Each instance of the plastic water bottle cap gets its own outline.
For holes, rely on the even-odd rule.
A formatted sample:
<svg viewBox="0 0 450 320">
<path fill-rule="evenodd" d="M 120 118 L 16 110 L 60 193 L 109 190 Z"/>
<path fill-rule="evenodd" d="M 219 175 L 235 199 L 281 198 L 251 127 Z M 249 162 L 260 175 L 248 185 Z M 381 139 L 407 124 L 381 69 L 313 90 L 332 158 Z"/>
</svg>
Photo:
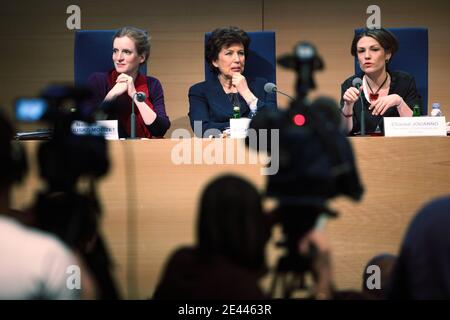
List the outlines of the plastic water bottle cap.
<svg viewBox="0 0 450 320">
<path fill-rule="evenodd" d="M 440 104 L 438 103 L 433 103 L 432 105 L 431 116 L 443 116 L 443 114 L 440 108 Z"/>
</svg>

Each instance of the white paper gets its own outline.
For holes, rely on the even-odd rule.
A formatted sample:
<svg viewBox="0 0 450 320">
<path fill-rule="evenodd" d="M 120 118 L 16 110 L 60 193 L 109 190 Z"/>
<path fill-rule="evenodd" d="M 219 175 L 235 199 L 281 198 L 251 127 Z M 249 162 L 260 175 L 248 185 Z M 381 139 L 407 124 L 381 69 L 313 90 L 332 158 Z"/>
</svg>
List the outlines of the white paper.
<svg viewBox="0 0 450 320">
<path fill-rule="evenodd" d="M 73 121 L 71 127 L 73 134 L 78 135 L 85 135 L 104 136 L 108 140 L 119 140 L 118 129 L 118 124 L 117 120 L 100 120 L 95 122 L 95 124 L 88 124 L 84 122 L 80 121 Z"/>
<path fill-rule="evenodd" d="M 446 136 L 446 128 L 445 117 L 430 117 L 427 116 L 423 117 L 384 117 L 384 129 L 386 137 L 396 137 L 419 136 Z"/>
<path fill-rule="evenodd" d="M 230 119 L 230 137 L 233 138 L 246 138 L 247 136 L 247 132 L 251 119 L 245 118 L 241 118 L 239 119 Z"/>
</svg>

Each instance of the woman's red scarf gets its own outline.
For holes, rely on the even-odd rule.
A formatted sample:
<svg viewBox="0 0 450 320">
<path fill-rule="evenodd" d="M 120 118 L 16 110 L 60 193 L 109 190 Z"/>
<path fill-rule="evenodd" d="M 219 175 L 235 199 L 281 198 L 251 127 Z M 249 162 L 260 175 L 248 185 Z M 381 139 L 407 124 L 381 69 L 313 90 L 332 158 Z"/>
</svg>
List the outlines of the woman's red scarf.
<svg viewBox="0 0 450 320">
<path fill-rule="evenodd" d="M 132 108 L 132 102 L 126 91 L 121 96 L 117 97 L 116 101 L 120 107 L 117 112 L 118 116 L 118 120 L 127 135 L 130 136 L 131 128 L 130 120 Z M 146 97 L 145 103 L 153 110 L 155 109 L 149 99 L 150 96 L 147 81 L 147 77 L 142 74 L 138 74 L 134 83 L 136 91 L 145 93 Z M 152 136 L 145 124 L 139 110 L 135 103 L 136 127 L 136 137 L 145 138 L 151 138 Z M 115 86 L 117 78 L 120 74 L 114 69 L 108 73 L 108 91 L 112 89 Z"/>
</svg>

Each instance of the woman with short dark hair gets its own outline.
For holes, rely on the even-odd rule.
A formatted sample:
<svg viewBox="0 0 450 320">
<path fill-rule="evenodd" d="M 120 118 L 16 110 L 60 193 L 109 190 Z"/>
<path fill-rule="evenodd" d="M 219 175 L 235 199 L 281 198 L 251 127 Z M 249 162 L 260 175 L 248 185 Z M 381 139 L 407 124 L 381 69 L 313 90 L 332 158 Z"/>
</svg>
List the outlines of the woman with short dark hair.
<svg viewBox="0 0 450 320">
<path fill-rule="evenodd" d="M 203 136 L 206 130 L 211 129 L 222 131 L 229 127 L 229 119 L 233 117 L 233 107 L 238 107 L 242 117 L 251 117 L 255 112 L 267 108 L 277 109 L 275 93 L 267 93 L 263 90 L 267 80 L 262 78 L 246 79 L 243 74 L 249 50 L 250 39 L 245 31 L 236 27 L 214 29 L 206 45 L 205 58 L 212 71 L 217 74 L 217 78 L 195 84 L 189 90 L 189 116 L 192 128 L 197 136 Z M 201 131 L 196 128 L 195 123 L 201 126 Z"/>
<path fill-rule="evenodd" d="M 373 133 L 378 129 L 383 130 L 383 117 L 410 117 L 413 113 L 412 109 L 416 104 L 421 108 L 422 103 L 420 95 L 417 90 L 414 78 L 406 72 L 400 71 L 393 71 L 388 68 L 389 62 L 397 51 L 399 46 L 398 41 L 392 33 L 385 29 L 366 29 L 354 37 L 351 47 L 351 54 L 356 57 L 363 73 L 349 77 L 341 86 L 341 112 L 349 134 L 358 133 L 361 129 L 361 108 L 366 108 L 365 116 L 366 132 Z M 359 90 L 352 83 L 356 77 L 362 78 L 362 85 Z M 361 106 L 360 94 L 362 94 L 363 106 Z"/>
</svg>

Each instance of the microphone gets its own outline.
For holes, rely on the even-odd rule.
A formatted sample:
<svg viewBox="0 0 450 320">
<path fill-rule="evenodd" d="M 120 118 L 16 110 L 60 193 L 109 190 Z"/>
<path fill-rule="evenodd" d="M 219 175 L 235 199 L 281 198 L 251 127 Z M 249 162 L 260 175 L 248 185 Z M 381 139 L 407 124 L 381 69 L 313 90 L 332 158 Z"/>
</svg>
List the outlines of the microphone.
<svg viewBox="0 0 450 320">
<path fill-rule="evenodd" d="M 146 94 L 143 92 L 136 92 L 135 95 L 137 101 L 140 102 L 144 102 L 146 98 Z"/>
<path fill-rule="evenodd" d="M 289 98 L 294 101 L 295 99 L 292 97 L 280 91 L 278 91 L 277 86 L 273 83 L 272 83 L 269 82 L 264 85 L 264 91 L 267 93 L 278 93 L 288 97 Z"/>
<path fill-rule="evenodd" d="M 136 120 L 134 106 L 135 104 L 134 99 L 137 98 L 135 99 L 139 102 L 144 102 L 146 98 L 146 97 L 145 93 L 141 92 L 135 92 L 137 93 L 133 94 L 132 101 L 132 110 L 130 118 L 130 139 L 136 139 Z"/>
<path fill-rule="evenodd" d="M 359 90 L 362 84 L 362 82 L 361 78 L 357 77 L 355 78 L 354 78 L 352 82 L 352 86 L 357 88 Z"/>
<path fill-rule="evenodd" d="M 360 96 L 361 108 L 361 121 L 360 128 L 361 126 L 360 134 L 361 136 L 365 136 L 366 135 L 365 122 L 365 110 L 362 95 L 360 91 L 359 98 Z M 359 90 L 362 85 L 362 81 L 361 78 L 357 77 L 355 78 L 354 78 L 352 82 L 352 86 L 357 88 Z"/>
</svg>

